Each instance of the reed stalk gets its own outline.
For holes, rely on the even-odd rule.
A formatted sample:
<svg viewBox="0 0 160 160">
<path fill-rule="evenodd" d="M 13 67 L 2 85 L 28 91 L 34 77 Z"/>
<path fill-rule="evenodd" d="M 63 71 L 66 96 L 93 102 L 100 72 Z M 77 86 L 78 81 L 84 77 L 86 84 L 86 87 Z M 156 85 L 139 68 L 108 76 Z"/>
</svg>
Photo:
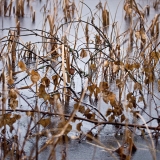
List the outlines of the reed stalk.
<svg viewBox="0 0 160 160">
<path fill-rule="evenodd" d="M 20 35 L 20 21 L 17 21 L 16 27 L 17 29 L 17 35 Z"/>
<path fill-rule="evenodd" d="M 35 22 L 35 10 L 32 15 L 32 22 Z"/>
</svg>

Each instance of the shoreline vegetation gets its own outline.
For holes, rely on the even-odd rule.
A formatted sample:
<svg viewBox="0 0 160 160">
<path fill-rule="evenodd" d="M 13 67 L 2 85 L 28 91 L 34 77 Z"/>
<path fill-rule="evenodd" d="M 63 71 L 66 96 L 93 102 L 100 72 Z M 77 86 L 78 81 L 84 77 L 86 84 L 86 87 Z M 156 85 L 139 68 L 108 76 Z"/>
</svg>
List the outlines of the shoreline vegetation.
<svg viewBox="0 0 160 160">
<path fill-rule="evenodd" d="M 156 160 L 156 147 L 159 138 L 160 124 L 160 100 L 159 96 L 160 88 L 160 66 L 159 62 L 160 54 L 160 37 L 159 33 L 160 13 L 158 13 L 160 6 L 159 0 L 147 1 L 145 6 L 141 6 L 140 2 L 135 0 L 128 0 L 120 1 L 118 5 L 113 19 L 107 0 L 103 4 L 100 0 L 93 10 L 85 1 L 63 0 L 47 0 L 41 9 L 39 14 L 34 4 L 38 4 L 43 2 L 43 0 L 33 2 L 30 0 L 0 0 L 1 33 L 3 33 L 0 39 L 0 90 L 1 105 L 0 112 L 0 154 L 0 159 L 27 160 L 39 159 L 42 152 L 47 149 L 48 151 L 46 160 L 56 159 L 56 147 L 62 142 L 67 145 L 68 141 L 69 133 L 76 130 L 77 136 L 74 136 L 80 144 L 83 140 L 94 143 L 95 146 L 101 147 L 111 155 L 113 159 L 130 160 L 132 156 L 138 149 L 135 144 L 134 137 L 138 135 L 145 139 L 149 139 L 150 143 L 148 147 L 153 159 Z M 119 147 L 115 148 L 106 146 L 98 138 L 103 129 L 108 126 L 112 126 L 115 137 L 120 135 L 123 137 L 121 143 L 117 142 Z M 30 17 L 32 23 L 35 24 L 37 19 L 42 15 L 42 27 L 39 29 L 31 29 L 21 26 L 21 22 L 26 16 Z M 128 28 L 121 33 L 119 26 L 122 22 L 115 20 L 120 6 L 123 13 L 123 18 Z M 4 26 L 5 19 L 10 17 L 15 18 L 15 26 Z M 62 160 L 67 160 L 67 152 L 65 148 L 60 156 Z M 82 130 L 86 122 L 90 123 L 92 127 L 86 131 Z M 25 148 L 32 139 L 32 149 L 26 152 Z M 40 142 L 43 136 L 47 138 L 45 142 L 41 147 Z M 88 14 L 83 17 L 84 7 Z M 150 16 L 154 9 L 157 14 Z M 30 39 L 26 43 L 25 39 Z M 97 130 L 96 134 L 92 131 Z M 59 119 L 54 122 L 57 117 Z"/>
</svg>

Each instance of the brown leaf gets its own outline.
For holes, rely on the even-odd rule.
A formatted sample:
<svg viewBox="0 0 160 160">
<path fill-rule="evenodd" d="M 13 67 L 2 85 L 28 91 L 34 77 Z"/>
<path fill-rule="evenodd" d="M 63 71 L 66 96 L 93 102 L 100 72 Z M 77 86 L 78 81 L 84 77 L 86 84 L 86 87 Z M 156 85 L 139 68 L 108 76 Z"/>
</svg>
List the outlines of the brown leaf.
<svg viewBox="0 0 160 160">
<path fill-rule="evenodd" d="M 18 100 L 14 99 L 15 98 L 10 98 L 9 105 L 14 111 L 18 106 Z"/>
<path fill-rule="evenodd" d="M 90 114 L 92 115 L 91 118 L 88 119 L 95 120 L 95 115 L 96 117 L 95 113 Z"/>
<path fill-rule="evenodd" d="M 10 118 L 12 114 L 11 113 L 7 113 L 3 115 L 3 118 L 6 119 Z"/>
<path fill-rule="evenodd" d="M 13 78 L 9 78 L 8 81 L 9 86 L 10 85 L 14 84 L 14 82 Z"/>
<path fill-rule="evenodd" d="M 120 79 L 116 79 L 116 83 L 117 87 L 122 88 L 123 88 L 124 84 Z"/>
<path fill-rule="evenodd" d="M 65 134 L 68 134 L 72 129 L 72 125 L 70 123 L 65 131 Z"/>
<path fill-rule="evenodd" d="M 108 94 L 104 92 L 103 95 L 103 101 L 108 104 L 109 100 L 108 98 Z"/>
<path fill-rule="evenodd" d="M 96 64 L 90 64 L 90 69 L 95 70 L 96 70 Z"/>
<path fill-rule="evenodd" d="M 130 101 L 126 106 L 127 110 L 128 108 L 132 109 L 133 107 L 133 105 Z"/>
<path fill-rule="evenodd" d="M 26 114 L 28 116 L 32 116 L 33 117 L 34 116 L 34 112 L 27 111 Z"/>
<path fill-rule="evenodd" d="M 77 103 L 75 104 L 74 105 L 74 109 L 77 110 L 79 106 L 79 104 Z"/>
<path fill-rule="evenodd" d="M 79 108 L 79 112 L 83 114 L 85 111 L 85 107 L 84 106 L 80 106 Z"/>
<path fill-rule="evenodd" d="M 50 95 L 46 93 L 45 88 L 45 87 L 42 83 L 39 88 L 39 95 L 38 93 L 39 98 L 43 98 L 45 101 L 50 99 Z"/>
<path fill-rule="evenodd" d="M 58 82 L 59 76 L 58 75 L 54 75 L 53 77 L 52 75 L 52 79 L 56 88 L 57 84 L 58 86 Z"/>
<path fill-rule="evenodd" d="M 130 101 L 132 99 L 133 95 L 133 93 L 131 92 L 127 94 L 127 100 Z"/>
<path fill-rule="evenodd" d="M 49 118 L 45 118 L 47 119 L 39 119 L 41 120 L 37 123 L 40 124 L 44 127 L 48 126 L 51 122 L 51 119 Z"/>
<path fill-rule="evenodd" d="M 142 96 L 141 96 L 138 98 L 138 102 L 140 102 L 144 100 Z"/>
<path fill-rule="evenodd" d="M 50 95 L 46 93 L 42 93 L 44 94 L 40 94 L 39 97 L 40 98 L 42 98 L 46 101 L 50 99 Z"/>
<path fill-rule="evenodd" d="M 81 122 L 76 125 L 76 129 L 79 131 L 81 131 L 82 122 Z"/>
<path fill-rule="evenodd" d="M 66 126 L 66 121 L 60 121 L 57 127 L 60 128 L 64 128 L 65 124 Z"/>
<path fill-rule="evenodd" d="M 106 62 L 105 60 L 103 66 L 106 67 L 110 66 L 109 65 L 109 63 L 107 59 Z"/>
<path fill-rule="evenodd" d="M 96 84 L 93 84 L 87 87 L 90 92 L 91 97 L 94 91 L 97 86 Z"/>
<path fill-rule="evenodd" d="M 99 92 L 100 94 L 100 88 L 98 87 L 97 86 L 94 92 L 95 99 L 96 97 L 97 99 Z"/>
<path fill-rule="evenodd" d="M 119 65 L 117 65 L 113 64 L 113 73 L 115 73 L 119 71 Z"/>
<path fill-rule="evenodd" d="M 17 114 L 14 114 L 13 117 L 17 120 L 21 118 L 21 115 Z"/>
<path fill-rule="evenodd" d="M 134 86 L 134 90 L 142 90 L 142 87 L 140 83 L 136 82 L 135 82 Z"/>
<path fill-rule="evenodd" d="M 23 61 L 19 61 L 18 64 L 19 68 L 23 71 L 26 71 L 26 66 Z"/>
<path fill-rule="evenodd" d="M 126 119 L 124 114 L 122 115 L 121 116 L 121 122 L 122 122 Z"/>
<path fill-rule="evenodd" d="M 112 109 L 110 108 L 109 108 L 106 113 L 106 116 L 108 116 L 112 113 Z"/>
<path fill-rule="evenodd" d="M 140 32 L 142 40 L 146 40 L 147 38 L 146 34 L 143 28 L 142 30 L 141 28 Z"/>
<path fill-rule="evenodd" d="M 87 138 L 86 136 L 87 140 L 92 140 L 94 136 L 92 132 L 90 131 L 86 134 Z"/>
<path fill-rule="evenodd" d="M 41 83 L 45 85 L 47 87 L 49 87 L 50 83 L 50 81 L 46 76 L 41 79 Z"/>
<path fill-rule="evenodd" d="M 15 99 L 17 98 L 17 95 L 14 89 L 10 89 L 9 92 L 9 97 Z"/>
<path fill-rule="evenodd" d="M 157 52 L 151 52 L 150 55 L 153 60 L 154 58 L 154 63 L 157 64 L 157 61 L 158 63 L 160 56 L 159 58 L 159 53 Z"/>
<path fill-rule="evenodd" d="M 75 71 L 75 69 L 74 68 L 70 68 L 69 70 L 69 74 L 74 75 Z"/>
<path fill-rule="evenodd" d="M 87 113 L 83 114 L 88 118 L 86 119 L 91 119 L 92 115 L 91 113 L 85 114 Z"/>
<path fill-rule="evenodd" d="M 30 74 L 31 74 L 31 78 L 30 76 L 32 82 L 35 83 L 37 83 L 39 81 L 40 77 L 40 75 L 37 71 L 33 70 L 32 70 Z"/>
<path fill-rule="evenodd" d="M 60 99 L 60 93 L 57 93 L 53 95 L 55 101 L 56 100 Z"/>
<path fill-rule="evenodd" d="M 89 114 L 90 110 L 88 107 L 85 111 L 84 115 L 85 115 Z"/>
<path fill-rule="evenodd" d="M 99 87 L 101 91 L 107 90 L 109 87 L 107 82 L 100 82 Z"/>
<path fill-rule="evenodd" d="M 81 58 L 83 58 L 87 57 L 87 52 L 83 49 L 82 48 L 80 55 Z"/>
<path fill-rule="evenodd" d="M 112 92 L 109 92 L 108 96 L 108 100 L 109 98 L 110 103 L 114 103 L 116 99 L 116 95 Z"/>
<path fill-rule="evenodd" d="M 120 108 L 116 110 L 117 115 L 120 116 L 122 113 L 122 109 Z"/>
<path fill-rule="evenodd" d="M 140 67 L 140 63 L 134 63 L 133 66 L 135 69 L 139 69 Z"/>
<path fill-rule="evenodd" d="M 125 69 L 132 71 L 134 69 L 133 64 L 126 63 L 125 65 Z"/>
<path fill-rule="evenodd" d="M 111 122 L 113 122 L 115 119 L 114 115 L 112 115 L 108 117 L 108 121 Z"/>
</svg>

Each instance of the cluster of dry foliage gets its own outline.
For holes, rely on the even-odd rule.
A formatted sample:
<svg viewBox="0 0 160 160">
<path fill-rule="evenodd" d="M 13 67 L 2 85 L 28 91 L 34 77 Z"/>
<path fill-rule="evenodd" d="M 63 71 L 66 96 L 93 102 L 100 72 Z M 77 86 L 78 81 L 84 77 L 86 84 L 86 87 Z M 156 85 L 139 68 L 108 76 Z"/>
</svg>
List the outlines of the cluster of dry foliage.
<svg viewBox="0 0 160 160">
<path fill-rule="evenodd" d="M 158 139 L 160 129 L 159 126 L 159 101 L 160 81 L 156 75 L 159 75 L 159 60 L 160 56 L 159 41 L 159 14 L 155 15 L 152 20 L 148 23 L 147 18 L 150 14 L 150 6 L 141 7 L 135 0 L 125 0 L 124 7 L 125 19 L 129 25 L 128 29 L 121 34 L 118 28 L 118 22 L 111 18 L 110 12 L 107 8 L 107 2 L 103 5 L 101 2 L 97 4 L 95 14 L 84 2 L 80 2 L 77 6 L 74 1 L 64 0 L 61 1 L 57 0 L 53 2 L 54 13 L 47 12 L 48 0 L 42 9 L 44 12 L 44 23 L 42 29 L 29 29 L 21 27 L 19 18 L 25 16 L 25 4 L 30 7 L 33 22 L 37 21 L 35 17 L 36 13 L 33 8 L 31 0 L 18 0 L 14 1 L 0 0 L 1 5 L 0 12 L 1 17 L 12 16 L 16 16 L 16 27 L 8 28 L 2 28 L 2 30 L 8 31 L 8 35 L 0 38 L 1 50 L 0 55 L 3 66 L 2 66 L 0 79 L 1 83 L 1 105 L 0 126 L 1 130 L 0 135 L 1 158 L 4 159 L 9 156 L 13 159 L 38 159 L 38 156 L 45 148 L 50 147 L 48 159 L 55 159 L 55 148 L 58 143 L 62 139 L 67 141 L 67 135 L 72 129 L 72 122 L 79 121 L 76 127 L 77 131 L 82 133 L 83 122 L 86 121 L 96 125 L 81 137 L 80 133 L 79 142 L 85 137 L 101 146 L 110 153 L 117 152 L 122 159 L 130 159 L 132 154 L 136 149 L 134 142 L 134 134 L 139 130 L 143 136 L 148 135 L 151 139 L 151 152 L 154 160 L 156 159 L 154 139 Z M 101 130 L 97 127 L 107 125 L 115 125 L 116 135 L 123 129 L 125 137 L 121 145 L 118 149 L 110 150 L 104 145 L 98 141 L 97 137 Z M 23 119 L 24 112 L 28 118 L 24 139 L 20 140 L 18 128 L 13 126 Z M 35 137 L 33 150 L 28 153 L 25 152 L 26 142 Z M 30 41 L 25 43 L 21 40 L 27 36 L 32 36 L 39 37 L 39 41 L 35 42 Z M 80 84 L 75 82 L 75 77 L 81 78 L 81 90 L 78 94 L 74 88 Z M 87 21 L 82 16 L 82 7 L 86 7 L 89 12 Z M 48 137 L 45 144 L 40 147 L 39 142 L 42 136 Z M 74 106 L 69 114 L 64 113 L 70 102 Z M 52 122 L 58 115 L 59 119 L 54 127 L 49 127 Z M 152 3 L 155 10 L 159 8 L 159 1 L 157 0 Z M 148 94 L 152 97 L 154 103 L 148 105 Z M 149 123 L 156 120 L 157 126 L 150 126 Z M 97 136 L 92 133 L 94 128 L 98 129 Z M 71 31 L 74 37 L 71 42 L 69 38 Z M 157 116 L 152 117 L 151 110 L 155 111 Z M 148 116 L 149 120 L 145 122 L 143 115 Z M 62 159 L 66 159 L 66 154 L 62 154 Z M 84 71 L 79 65 L 79 62 L 84 67 Z M 102 107 L 107 113 L 102 113 Z M 88 99 L 88 102 L 84 101 L 84 97 Z M 99 24 L 95 24 L 98 18 Z M 59 15 L 64 14 L 62 19 Z M 49 30 L 45 29 L 48 24 Z M 82 113 L 78 117 L 77 113 Z M 127 152 L 125 147 L 127 143 Z M 103 106 L 99 105 L 104 102 Z M 81 27 L 83 31 L 79 31 Z M 30 104 L 31 100 L 34 104 Z M 138 123 L 141 119 L 142 123 Z"/>
</svg>

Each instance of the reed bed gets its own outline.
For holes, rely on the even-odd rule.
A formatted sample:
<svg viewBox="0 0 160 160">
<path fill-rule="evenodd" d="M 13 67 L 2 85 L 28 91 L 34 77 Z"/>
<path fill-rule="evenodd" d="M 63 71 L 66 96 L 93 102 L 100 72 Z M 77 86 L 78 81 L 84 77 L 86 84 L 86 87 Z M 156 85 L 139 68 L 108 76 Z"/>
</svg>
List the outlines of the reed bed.
<svg viewBox="0 0 160 160">
<path fill-rule="evenodd" d="M 157 160 L 155 142 L 158 143 L 159 133 L 159 99 L 158 95 L 160 90 L 159 60 L 160 54 L 159 43 L 159 13 L 152 17 L 151 21 L 147 23 L 147 19 L 150 15 L 150 3 L 143 8 L 134 0 L 125 0 L 123 5 L 124 19 L 129 27 L 121 33 L 118 22 L 112 18 L 107 2 L 103 4 L 99 2 L 93 11 L 85 2 L 78 2 L 66 0 L 46 1 L 45 5 L 40 9 L 43 11 L 43 20 L 42 29 L 29 29 L 21 26 L 21 19 L 25 18 L 26 14 L 25 6 L 30 7 L 30 17 L 32 23 L 36 23 L 38 14 L 36 8 L 33 8 L 32 1 L 17 0 L 11 1 L 1 1 L 0 14 L 3 18 L 15 16 L 16 20 L 15 27 L 6 27 L 2 26 L 1 30 L 7 31 L 8 35 L 0 38 L 0 56 L 2 63 L 2 70 L 0 78 L 1 86 L 1 94 L 0 135 L 1 159 L 10 158 L 14 160 L 23 159 L 39 159 L 41 154 L 47 149 L 47 159 L 56 159 L 56 148 L 60 143 L 68 144 L 68 140 L 70 132 L 73 132 L 75 127 L 78 134 L 77 138 L 79 143 L 84 139 L 89 142 L 94 142 L 97 148 L 101 147 L 114 158 L 121 159 L 132 159 L 132 154 L 138 150 L 135 143 L 134 138 L 137 134 L 149 138 L 151 143 L 148 147 L 153 159 Z M 102 127 L 111 126 L 115 127 L 113 130 L 115 137 L 122 133 L 123 138 L 122 143 L 115 148 L 109 148 L 98 139 Z M 95 126 L 85 132 L 82 128 L 86 121 Z M 29 41 L 24 43 L 22 38 L 33 36 L 39 39 L 35 42 Z M 20 134 L 21 127 L 19 123 L 23 121 L 26 116 L 25 127 L 25 132 Z M 33 140 L 32 149 L 28 151 L 24 150 L 28 143 Z M 61 155 L 61 159 L 67 159 L 67 152 L 65 147 Z M 154 0 L 153 7 L 156 11 L 159 7 L 159 2 Z M 88 10 L 87 15 L 83 16 L 83 7 Z M 40 146 L 41 140 L 46 137 L 44 144 Z M 148 96 L 152 96 L 152 100 L 148 101 Z M 97 130 L 95 135 L 93 130 Z"/>
</svg>

